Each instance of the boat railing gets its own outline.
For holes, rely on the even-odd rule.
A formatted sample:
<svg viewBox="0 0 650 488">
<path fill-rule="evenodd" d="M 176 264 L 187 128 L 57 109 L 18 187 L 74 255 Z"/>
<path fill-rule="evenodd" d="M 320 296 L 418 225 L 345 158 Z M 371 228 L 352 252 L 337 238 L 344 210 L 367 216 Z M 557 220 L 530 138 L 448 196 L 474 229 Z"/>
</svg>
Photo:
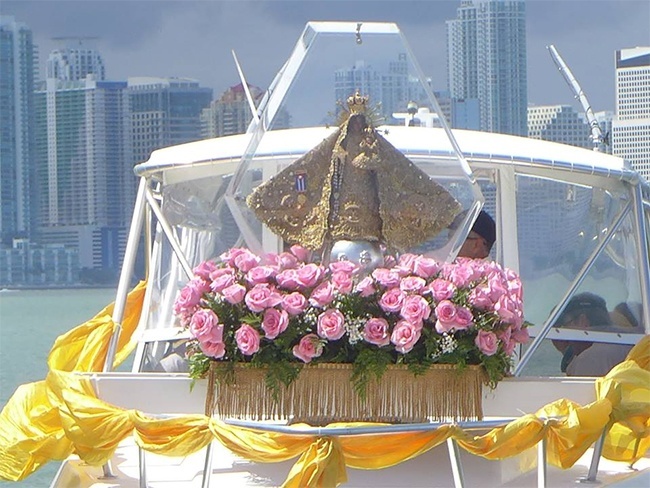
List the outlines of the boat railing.
<svg viewBox="0 0 650 488">
<path fill-rule="evenodd" d="M 450 422 L 437 422 L 379 425 L 351 426 L 303 426 L 232 419 L 223 419 L 224 423 L 230 426 L 259 431 L 301 436 L 309 435 L 323 437 L 374 435 L 423 432 L 434 431 L 444 426 L 449 426 Z M 446 441 L 454 483 L 454 488 L 465 488 L 464 470 L 461 463 L 459 446 L 453 438 L 449 437 Z M 467 432 L 476 431 L 482 431 L 502 427 L 516 420 L 516 417 L 486 420 L 454 422 L 450 424 L 460 428 Z M 598 468 L 608 427 L 606 427 L 599 438 L 595 443 L 587 476 L 576 481 L 587 483 L 597 483 Z M 547 446 L 546 435 L 537 444 L 537 488 L 547 488 Z M 213 442 L 207 445 L 201 485 L 201 488 L 209 488 L 212 472 Z M 139 488 L 147 488 L 147 481 L 145 451 L 139 447 Z M 562 417 L 539 417 L 546 424 L 562 420 Z M 167 418 L 174 417 L 169 415 L 157 415 L 154 417 Z"/>
</svg>

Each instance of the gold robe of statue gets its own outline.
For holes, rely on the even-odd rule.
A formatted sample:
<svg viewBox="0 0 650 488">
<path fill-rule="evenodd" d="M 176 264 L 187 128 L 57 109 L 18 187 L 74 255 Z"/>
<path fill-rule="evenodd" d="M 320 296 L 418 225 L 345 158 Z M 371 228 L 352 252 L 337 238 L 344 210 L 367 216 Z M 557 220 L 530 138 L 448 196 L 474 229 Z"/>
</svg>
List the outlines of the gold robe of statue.
<svg viewBox="0 0 650 488">
<path fill-rule="evenodd" d="M 340 240 L 380 242 L 397 251 L 403 251 L 427 241 L 449 225 L 460 210 L 460 204 L 440 185 L 431 179 L 395 148 L 370 125 L 365 113 L 367 97 L 361 97 L 358 93 L 348 99 L 349 116 L 332 135 L 279 173 L 257 187 L 247 198 L 247 202 L 258 218 L 274 232 L 291 244 L 300 244 L 309 249 L 316 250 Z"/>
</svg>

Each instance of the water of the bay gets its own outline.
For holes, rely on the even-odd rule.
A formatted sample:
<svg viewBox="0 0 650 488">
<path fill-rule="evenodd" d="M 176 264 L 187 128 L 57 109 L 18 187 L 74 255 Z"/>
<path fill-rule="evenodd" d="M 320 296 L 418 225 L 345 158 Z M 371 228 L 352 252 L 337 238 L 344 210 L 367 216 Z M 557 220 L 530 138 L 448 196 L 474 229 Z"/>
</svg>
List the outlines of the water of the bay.
<svg viewBox="0 0 650 488">
<path fill-rule="evenodd" d="M 19 385 L 44 379 L 47 372 L 47 357 L 51 347 L 58 336 L 91 318 L 115 299 L 115 289 L 107 288 L 85 289 L 13 290 L 0 290 L 0 408 L 3 408 Z M 2 488 L 40 488 L 49 486 L 60 464 L 59 462 L 50 462 L 22 482 L 0 482 Z"/>
</svg>

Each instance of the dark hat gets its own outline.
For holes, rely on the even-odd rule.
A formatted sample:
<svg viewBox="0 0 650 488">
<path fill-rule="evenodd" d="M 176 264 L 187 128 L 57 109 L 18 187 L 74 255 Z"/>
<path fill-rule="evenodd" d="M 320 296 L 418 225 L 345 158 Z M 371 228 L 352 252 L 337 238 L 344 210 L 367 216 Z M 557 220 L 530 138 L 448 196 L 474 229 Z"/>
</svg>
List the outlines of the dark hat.
<svg viewBox="0 0 650 488">
<path fill-rule="evenodd" d="M 572 313 L 589 309 L 599 309 L 607 311 L 606 301 L 601 297 L 592 293 L 585 292 L 574 296 L 567 304 L 562 314 L 565 315 Z"/>
<path fill-rule="evenodd" d="M 562 313 L 555 323 L 554 327 L 560 327 L 564 325 L 569 317 L 575 317 L 581 314 L 586 314 L 590 328 L 594 328 L 607 327 L 611 325 L 612 321 L 607 309 L 607 305 L 605 299 L 592 293 L 585 292 L 576 295 L 570 299 Z"/>
<path fill-rule="evenodd" d="M 491 216 L 486 212 L 481 210 L 472 227 L 472 231 L 481 236 L 487 243 L 489 249 L 491 249 L 493 245 L 496 240 L 496 226 L 495 222 Z"/>
</svg>

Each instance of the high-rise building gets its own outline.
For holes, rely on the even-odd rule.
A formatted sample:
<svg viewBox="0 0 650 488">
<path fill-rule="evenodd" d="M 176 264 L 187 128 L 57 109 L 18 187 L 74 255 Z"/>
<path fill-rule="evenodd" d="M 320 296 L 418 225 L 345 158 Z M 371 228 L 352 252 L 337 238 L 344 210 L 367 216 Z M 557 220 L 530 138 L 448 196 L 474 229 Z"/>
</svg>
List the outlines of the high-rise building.
<svg viewBox="0 0 650 488">
<path fill-rule="evenodd" d="M 59 38 L 58 41 L 65 43 L 65 47 L 54 50 L 51 52 L 46 63 L 46 78 L 52 78 L 67 81 L 85 80 L 88 74 L 93 74 L 96 80 L 105 80 L 105 67 L 101 54 L 95 49 L 87 45 L 93 42 L 93 38 Z"/>
<path fill-rule="evenodd" d="M 574 110 L 573 106 L 567 105 L 553 105 L 551 106 L 532 106 L 528 107 L 528 137 L 538 139 L 566 144 L 586 148 L 591 148 L 592 144 L 590 140 L 590 129 L 583 116 Z"/>
<path fill-rule="evenodd" d="M 385 120 L 392 120 L 392 114 L 398 112 L 405 112 L 410 101 L 414 102 L 418 105 L 426 104 L 426 95 L 420 81 L 412 77 L 409 73 L 408 59 L 406 53 L 400 53 L 397 59 L 390 62 L 387 67 L 376 67 L 363 60 L 358 60 L 351 68 L 337 70 L 334 74 L 335 101 L 343 102 L 358 90 L 365 95 L 369 96 L 370 103 Z"/>
<path fill-rule="evenodd" d="M 9 16 L 0 16 L 0 245 L 10 246 L 14 237 L 31 235 L 32 196 L 30 192 L 32 187 L 33 169 L 31 164 L 33 95 L 35 81 L 38 77 L 37 65 L 38 61 L 36 47 L 33 43 L 32 31 L 24 24 Z"/>
<path fill-rule="evenodd" d="M 204 139 L 223 136 L 245 133 L 252 119 L 252 114 L 249 103 L 246 96 L 243 83 L 231 87 L 223 93 L 219 99 L 211 102 L 209 107 L 203 109 L 201 116 L 202 136 Z M 261 88 L 249 84 L 248 89 L 255 104 L 258 105 L 264 93 Z"/>
<path fill-rule="evenodd" d="M 448 86 L 452 99 L 479 99 L 481 130 L 525 136 L 527 132 L 527 81 L 525 5 L 523 0 L 462 0 L 455 19 L 447 21 Z"/>
<path fill-rule="evenodd" d="M 204 108 L 208 107 L 212 99 L 212 88 L 200 87 L 198 81 L 184 78 L 159 78 L 140 77 L 127 79 L 131 110 L 131 120 L 133 135 L 133 158 L 132 164 L 142 162 L 148 159 L 152 151 L 164 147 L 194 141 L 201 139 L 201 114 Z"/>
<path fill-rule="evenodd" d="M 37 169 L 37 184 L 39 199 L 38 229 L 41 241 L 79 248 L 79 265 L 83 268 L 99 268 L 118 269 L 135 196 L 135 177 L 132 171 L 131 121 L 129 115 L 129 100 L 126 82 L 97 81 L 91 74 L 83 81 L 46 80 L 35 93 L 35 128 L 34 159 Z"/>
<path fill-rule="evenodd" d="M 647 179 L 650 179 L 650 47 L 636 47 L 616 51 L 616 114 L 612 124 L 612 153 L 628 160 L 637 171 Z"/>
</svg>

